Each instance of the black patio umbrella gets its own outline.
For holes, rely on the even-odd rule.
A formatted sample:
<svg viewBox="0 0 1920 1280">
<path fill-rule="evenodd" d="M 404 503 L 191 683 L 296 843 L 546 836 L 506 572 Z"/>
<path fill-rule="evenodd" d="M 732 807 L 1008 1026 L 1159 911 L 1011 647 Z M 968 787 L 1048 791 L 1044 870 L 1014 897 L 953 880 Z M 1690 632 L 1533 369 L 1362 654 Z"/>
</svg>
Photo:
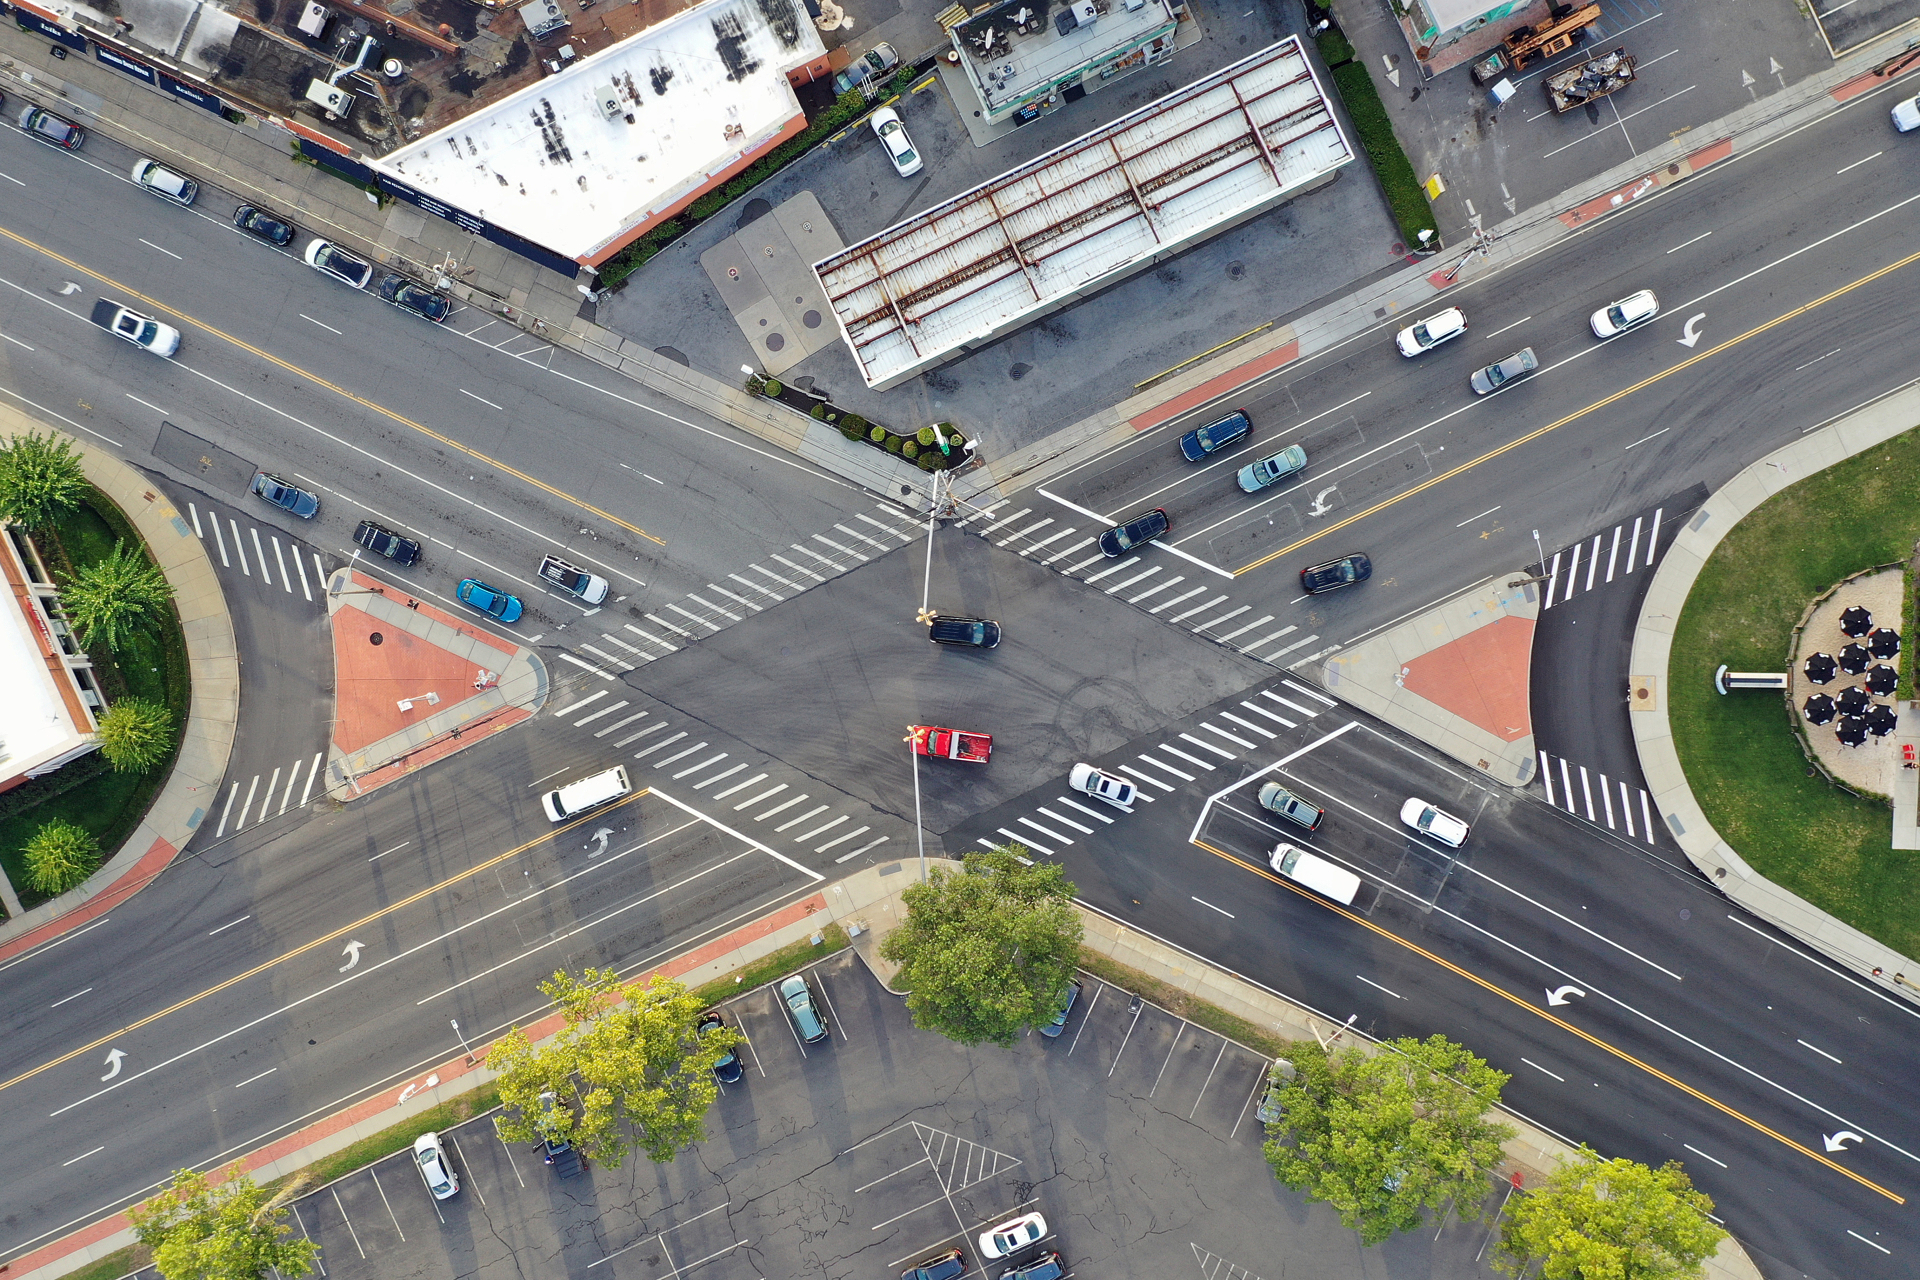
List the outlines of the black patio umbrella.
<svg viewBox="0 0 1920 1280">
<path fill-rule="evenodd" d="M 1836 714 L 1836 705 L 1834 699 L 1822 692 L 1809 696 L 1803 705 L 1803 713 L 1808 722 L 1815 725 L 1824 725 L 1832 721 Z"/>
<path fill-rule="evenodd" d="M 1873 625 L 1871 612 L 1862 606 L 1854 605 L 1844 610 L 1841 616 L 1840 625 L 1841 629 L 1847 636 L 1856 638 L 1868 634 Z"/>
<path fill-rule="evenodd" d="M 1841 715 L 1850 716 L 1864 715 L 1872 704 L 1868 691 L 1859 686 L 1850 686 L 1840 693 L 1836 701 Z"/>
<path fill-rule="evenodd" d="M 1868 638 L 1868 650 L 1875 658 L 1889 659 L 1899 655 L 1901 640 L 1898 632 L 1892 629 L 1881 627 L 1874 630 Z"/>
<path fill-rule="evenodd" d="M 1862 717 L 1853 716 L 1842 718 L 1835 727 L 1836 738 L 1844 745 L 1852 747 L 1860 745 L 1866 741 L 1868 734 L 1867 721 Z"/>
<path fill-rule="evenodd" d="M 1866 647 L 1857 643 L 1846 645 L 1842 650 L 1838 658 L 1840 670 L 1850 675 L 1859 675 L 1865 672 L 1871 660 L 1871 655 Z"/>
<path fill-rule="evenodd" d="M 1877 697 L 1891 696 L 1897 687 L 1898 679 L 1897 673 L 1892 667 L 1884 665 L 1874 665 L 1866 674 L 1865 686 L 1869 693 Z"/>
<path fill-rule="evenodd" d="M 1832 655 L 1820 651 L 1807 658 L 1803 666 L 1804 675 L 1815 685 L 1823 685 L 1833 680 L 1838 669 L 1838 663 Z"/>
<path fill-rule="evenodd" d="M 1896 727 L 1898 719 L 1897 714 L 1892 708 L 1884 704 L 1876 704 L 1865 718 L 1869 730 L 1874 737 L 1884 737 Z"/>
</svg>

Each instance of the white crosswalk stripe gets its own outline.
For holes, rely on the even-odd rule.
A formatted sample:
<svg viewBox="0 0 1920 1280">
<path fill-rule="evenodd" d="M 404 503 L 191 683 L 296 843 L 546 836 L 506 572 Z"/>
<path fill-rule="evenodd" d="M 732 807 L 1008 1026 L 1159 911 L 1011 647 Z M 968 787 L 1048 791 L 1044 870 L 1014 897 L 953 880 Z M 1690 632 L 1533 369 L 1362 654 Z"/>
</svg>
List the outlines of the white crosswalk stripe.
<svg viewBox="0 0 1920 1280">
<path fill-rule="evenodd" d="M 1541 750 L 1539 775 L 1548 803 L 1586 821 L 1652 844 L 1656 843 L 1652 826 L 1650 797 L 1644 788 L 1632 788 L 1625 782 Z M 1636 795 L 1638 799 L 1639 819 L 1636 823 Z"/>
</svg>

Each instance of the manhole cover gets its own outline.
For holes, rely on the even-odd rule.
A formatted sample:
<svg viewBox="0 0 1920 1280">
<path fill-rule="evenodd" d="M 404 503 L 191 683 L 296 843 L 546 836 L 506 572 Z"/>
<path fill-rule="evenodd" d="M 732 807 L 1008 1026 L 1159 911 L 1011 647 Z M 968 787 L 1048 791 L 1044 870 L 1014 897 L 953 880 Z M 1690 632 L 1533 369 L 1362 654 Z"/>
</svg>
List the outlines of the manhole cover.
<svg viewBox="0 0 1920 1280">
<path fill-rule="evenodd" d="M 383 634 L 379 632 L 374 632 L 369 634 L 369 641 L 370 645 L 377 646 L 381 645 L 384 640 Z"/>
<path fill-rule="evenodd" d="M 1403 256 L 1407 251 L 1406 246 L 1400 242 L 1394 242 L 1390 251 L 1393 256 Z"/>
<path fill-rule="evenodd" d="M 803 324 L 810 329 L 818 328 L 822 322 L 822 317 L 818 311 L 813 309 L 808 309 L 802 316 Z"/>
<path fill-rule="evenodd" d="M 1008 370 L 1009 379 L 1017 381 L 1021 379 L 1033 368 L 1027 363 L 1017 363 Z"/>
<path fill-rule="evenodd" d="M 778 352 L 784 348 L 785 342 L 784 336 L 776 332 L 765 336 L 765 346 L 769 351 Z"/>
<path fill-rule="evenodd" d="M 1245 273 L 1245 266 L 1243 262 L 1236 260 L 1228 263 L 1225 269 L 1229 277 L 1236 280 L 1242 278 Z"/>
<path fill-rule="evenodd" d="M 763 318 L 758 321 L 758 325 L 761 327 L 766 327 L 769 323 L 768 319 Z"/>
</svg>

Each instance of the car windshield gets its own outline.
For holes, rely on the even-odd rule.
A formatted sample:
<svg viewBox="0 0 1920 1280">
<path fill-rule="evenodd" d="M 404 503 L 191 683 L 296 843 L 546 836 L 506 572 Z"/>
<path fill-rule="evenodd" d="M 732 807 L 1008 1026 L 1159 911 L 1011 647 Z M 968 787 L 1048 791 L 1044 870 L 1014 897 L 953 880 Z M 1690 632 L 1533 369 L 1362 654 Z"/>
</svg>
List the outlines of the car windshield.
<svg viewBox="0 0 1920 1280">
<path fill-rule="evenodd" d="M 159 327 L 157 322 L 153 320 L 147 320 L 139 325 L 136 340 L 143 345 L 152 343 L 157 335 Z"/>
<path fill-rule="evenodd" d="M 1433 339 L 1425 323 L 1415 325 L 1413 333 L 1416 343 L 1423 346 L 1430 345 Z"/>
<path fill-rule="evenodd" d="M 336 248 L 330 247 L 319 256 L 322 264 L 330 269 L 347 274 L 356 274 L 360 269 L 362 264 Z"/>
<path fill-rule="evenodd" d="M 1431 830 L 1439 816 L 1437 810 L 1429 807 L 1422 811 L 1416 825 L 1423 831 Z"/>
<path fill-rule="evenodd" d="M 1509 376 L 1503 364 L 1496 364 L 1487 369 L 1487 380 L 1493 385 L 1497 386 L 1504 382 Z"/>
</svg>

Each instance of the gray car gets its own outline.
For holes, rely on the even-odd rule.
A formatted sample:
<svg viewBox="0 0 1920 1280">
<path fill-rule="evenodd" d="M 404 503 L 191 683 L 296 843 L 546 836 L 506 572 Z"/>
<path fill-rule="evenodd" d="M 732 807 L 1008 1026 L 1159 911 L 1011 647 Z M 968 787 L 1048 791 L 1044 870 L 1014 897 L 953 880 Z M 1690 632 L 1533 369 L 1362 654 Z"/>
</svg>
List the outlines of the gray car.
<svg viewBox="0 0 1920 1280">
<path fill-rule="evenodd" d="M 1301 798 L 1276 782 L 1267 782 L 1261 786 L 1257 794 L 1257 801 L 1260 806 L 1309 830 L 1316 830 L 1324 818 L 1325 811 Z"/>
<path fill-rule="evenodd" d="M 272 473 L 260 471 L 253 478 L 250 489 L 253 494 L 301 518 L 309 519 L 315 516 L 320 506 L 319 497 Z"/>
<path fill-rule="evenodd" d="M 1538 369 L 1538 362 L 1532 347 L 1526 347 L 1495 363 L 1475 371 L 1470 377 L 1470 387 L 1477 395 L 1486 395 Z"/>
<path fill-rule="evenodd" d="M 1252 493 L 1302 471 L 1307 463 L 1307 454 L 1299 445 L 1290 445 L 1269 456 L 1258 460 L 1240 469 L 1237 475 L 1238 486 L 1244 491 Z"/>
<path fill-rule="evenodd" d="M 826 1039 L 830 1033 L 825 1019 L 820 1013 L 807 978 L 799 973 L 780 982 L 779 993 L 792 1021 L 797 1035 L 805 1043 L 815 1043 Z"/>
</svg>

